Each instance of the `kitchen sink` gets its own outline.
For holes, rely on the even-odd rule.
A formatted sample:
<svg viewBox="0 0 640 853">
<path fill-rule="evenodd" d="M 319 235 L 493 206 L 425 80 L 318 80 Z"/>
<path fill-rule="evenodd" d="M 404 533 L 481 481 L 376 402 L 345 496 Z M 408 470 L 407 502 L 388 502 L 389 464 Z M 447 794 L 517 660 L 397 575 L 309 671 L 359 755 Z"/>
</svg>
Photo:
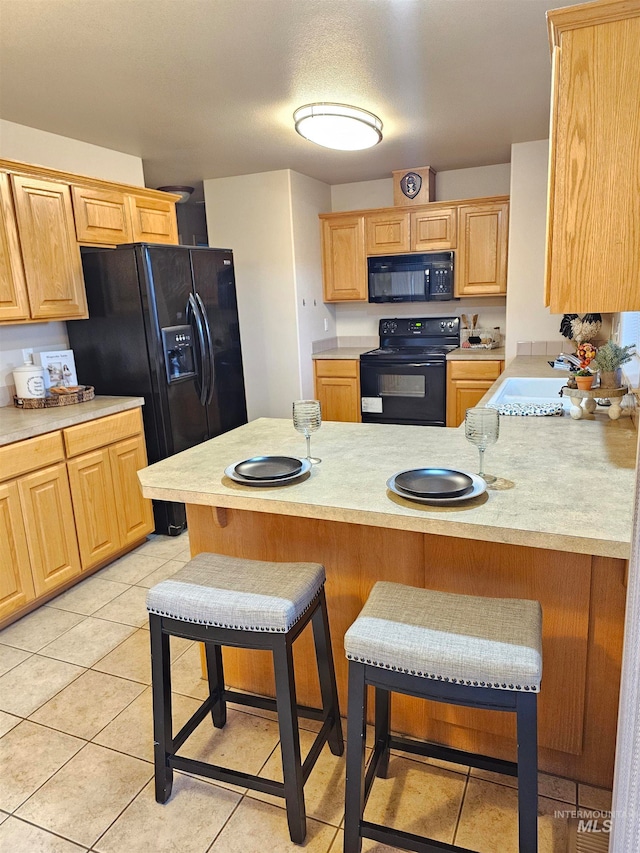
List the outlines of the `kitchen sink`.
<svg viewBox="0 0 640 853">
<path fill-rule="evenodd" d="M 528 404 L 537 404 L 562 402 L 564 408 L 567 412 L 571 407 L 571 403 L 568 397 L 563 397 L 559 395 L 560 390 L 566 383 L 569 377 L 568 372 L 565 376 L 556 378 L 509 377 L 503 382 L 487 403 L 496 405 L 513 403 Z"/>
</svg>

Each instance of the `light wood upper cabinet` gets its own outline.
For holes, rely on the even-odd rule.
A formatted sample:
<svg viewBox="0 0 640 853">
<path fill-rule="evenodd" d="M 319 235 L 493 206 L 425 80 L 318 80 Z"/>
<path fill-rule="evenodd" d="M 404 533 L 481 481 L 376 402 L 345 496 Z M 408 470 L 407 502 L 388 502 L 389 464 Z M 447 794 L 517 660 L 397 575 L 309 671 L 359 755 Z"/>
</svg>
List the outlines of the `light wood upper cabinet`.
<svg viewBox="0 0 640 853">
<path fill-rule="evenodd" d="M 0 620 L 34 600 L 35 595 L 28 554 L 26 534 L 22 517 L 17 482 L 0 483 Z"/>
<path fill-rule="evenodd" d="M 380 212 L 365 215 L 365 243 L 367 255 L 383 255 L 405 253 L 411 251 L 410 234 L 410 215 L 408 211 L 385 210 Z"/>
<path fill-rule="evenodd" d="M 11 179 L 26 281 L 29 295 L 32 318 L 40 320 L 69 319 L 80 319 L 88 316 L 79 248 L 76 241 L 70 187 L 65 184 L 12 174 Z"/>
<path fill-rule="evenodd" d="M 507 274 L 508 211 L 509 207 L 508 200 L 461 205 L 458 210 L 458 248 L 456 255 L 454 279 L 455 283 L 454 292 L 456 297 L 486 295 L 506 295 Z"/>
<path fill-rule="evenodd" d="M 327 421 L 360 422 L 361 418 L 359 369 L 360 365 L 358 360 L 352 360 L 314 359 L 315 394 L 321 405 L 322 419 Z"/>
<path fill-rule="evenodd" d="M 22 259 L 18 237 L 16 221 L 8 175 L 0 172 L 0 321 L 26 320 L 30 315 L 28 297 Z"/>
<path fill-rule="evenodd" d="M 548 13 L 553 51 L 553 68 L 546 271 L 546 303 L 553 313 L 640 311 L 640 126 L 637 115 L 640 98 L 640 4 L 626 0 L 611 0 L 560 9 Z"/>
<path fill-rule="evenodd" d="M 410 217 L 411 251 L 419 252 L 452 250 L 456 248 L 457 222 L 457 208 L 452 207 L 433 210 L 412 211 Z"/>
<path fill-rule="evenodd" d="M 324 300 L 328 302 L 337 301 L 362 301 L 367 299 L 367 274 L 364 231 L 364 218 L 360 215 L 348 216 L 322 217 L 323 277 Z"/>
<path fill-rule="evenodd" d="M 128 198 L 124 193 L 116 190 L 111 191 L 103 189 L 77 186 L 71 186 L 77 239 L 80 243 L 116 244 L 132 242 L 132 232 Z"/>
<path fill-rule="evenodd" d="M 80 573 L 80 563 L 75 530 L 75 524 L 66 466 L 63 462 L 20 478 L 18 485 L 30 556 L 32 573 L 36 595 L 43 595 L 76 576 Z"/>
<path fill-rule="evenodd" d="M 177 222 L 174 201 L 130 195 L 128 199 L 130 210 L 133 238 L 134 242 L 145 242 L 171 244 L 178 244 Z"/>
</svg>

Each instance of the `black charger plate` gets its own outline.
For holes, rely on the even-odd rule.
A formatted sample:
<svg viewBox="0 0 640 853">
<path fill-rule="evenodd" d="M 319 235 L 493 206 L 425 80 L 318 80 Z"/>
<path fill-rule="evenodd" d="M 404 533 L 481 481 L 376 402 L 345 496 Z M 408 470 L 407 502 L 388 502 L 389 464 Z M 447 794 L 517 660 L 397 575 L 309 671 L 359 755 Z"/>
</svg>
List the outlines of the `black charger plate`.
<svg viewBox="0 0 640 853">
<path fill-rule="evenodd" d="M 235 465 L 234 472 L 243 478 L 255 480 L 271 480 L 292 477 L 301 472 L 303 465 L 302 461 L 296 457 L 274 456 L 257 456 L 243 461 Z"/>
<path fill-rule="evenodd" d="M 470 491 L 473 486 L 473 481 L 470 476 L 462 472 L 449 469 L 437 468 L 422 468 L 403 471 L 395 476 L 395 485 L 403 491 L 423 497 L 438 498 L 450 498 L 459 497 Z"/>
</svg>

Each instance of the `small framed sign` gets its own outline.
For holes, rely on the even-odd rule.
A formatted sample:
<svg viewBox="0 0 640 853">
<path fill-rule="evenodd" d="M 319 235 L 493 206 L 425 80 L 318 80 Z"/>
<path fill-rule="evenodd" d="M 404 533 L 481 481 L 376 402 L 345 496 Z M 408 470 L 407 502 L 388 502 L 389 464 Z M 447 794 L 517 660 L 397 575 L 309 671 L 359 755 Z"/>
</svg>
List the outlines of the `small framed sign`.
<svg viewBox="0 0 640 853">
<path fill-rule="evenodd" d="M 57 351 L 34 353 L 34 359 L 38 360 L 40 364 L 44 369 L 44 383 L 47 390 L 52 387 L 68 387 L 78 385 L 73 350 L 57 350 Z"/>
<path fill-rule="evenodd" d="M 435 171 L 429 166 L 417 168 L 393 171 L 394 199 L 394 206 L 402 205 L 423 204 L 435 201 Z"/>
</svg>

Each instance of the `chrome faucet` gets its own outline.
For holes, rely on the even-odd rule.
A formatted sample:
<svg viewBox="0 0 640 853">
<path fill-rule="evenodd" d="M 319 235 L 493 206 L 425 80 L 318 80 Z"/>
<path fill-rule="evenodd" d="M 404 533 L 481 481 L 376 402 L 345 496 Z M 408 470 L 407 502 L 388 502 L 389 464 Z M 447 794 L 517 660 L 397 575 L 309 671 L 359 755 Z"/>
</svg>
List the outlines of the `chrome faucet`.
<svg viewBox="0 0 640 853">
<path fill-rule="evenodd" d="M 570 368 L 571 367 L 580 368 L 580 361 L 575 355 L 571 354 L 560 353 L 555 362 L 556 365 L 562 364 L 566 365 Z"/>
</svg>

